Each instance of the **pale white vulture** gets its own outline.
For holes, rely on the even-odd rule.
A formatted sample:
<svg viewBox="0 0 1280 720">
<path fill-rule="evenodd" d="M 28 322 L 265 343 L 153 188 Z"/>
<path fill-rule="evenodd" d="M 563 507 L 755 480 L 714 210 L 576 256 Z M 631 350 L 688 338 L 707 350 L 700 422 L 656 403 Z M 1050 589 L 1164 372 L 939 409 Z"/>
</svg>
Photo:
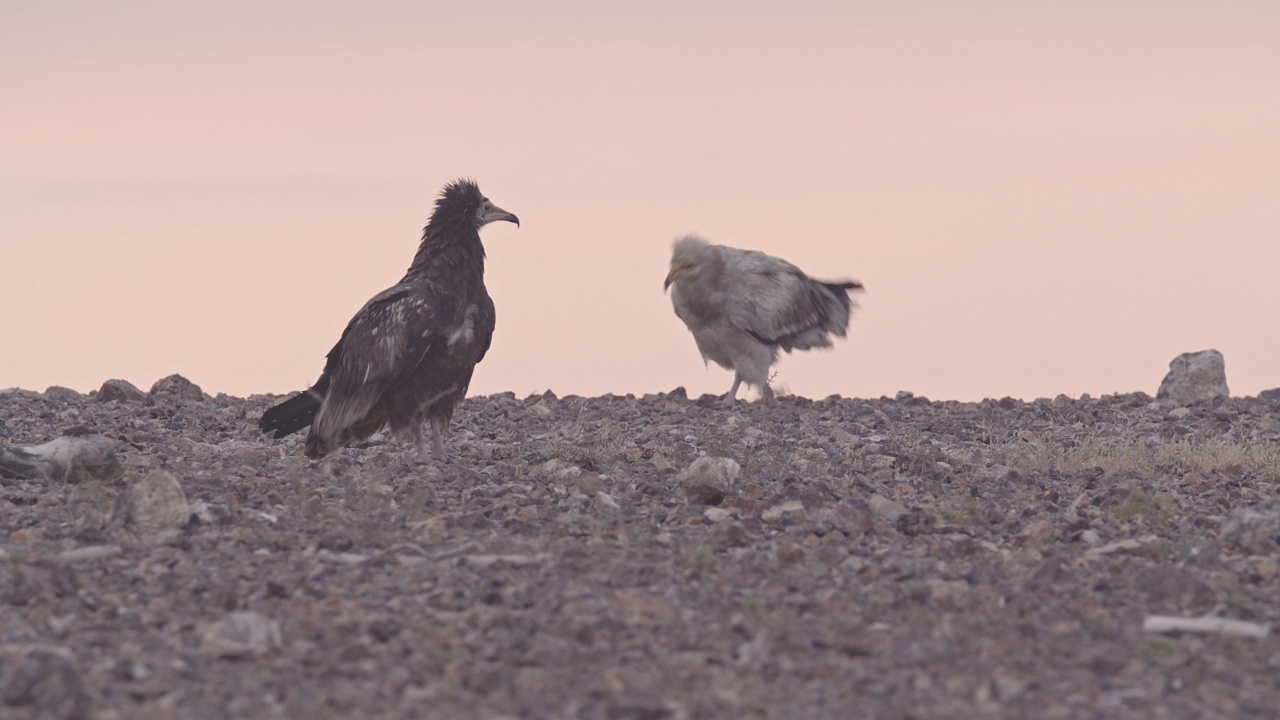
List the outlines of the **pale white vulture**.
<svg viewBox="0 0 1280 720">
<path fill-rule="evenodd" d="M 857 281 L 824 282 L 808 278 L 799 268 L 784 260 L 758 252 L 711 244 L 691 234 L 674 241 L 671 264 L 664 287 L 669 287 L 675 313 L 689 327 L 702 357 L 736 373 L 725 400 L 732 403 L 742 382 L 759 387 L 766 402 L 774 398 L 768 382 L 770 367 L 777 361 L 779 349 L 789 351 L 831 347 L 831 335 L 845 337 L 854 303 L 848 291 L 863 289 Z"/>
</svg>

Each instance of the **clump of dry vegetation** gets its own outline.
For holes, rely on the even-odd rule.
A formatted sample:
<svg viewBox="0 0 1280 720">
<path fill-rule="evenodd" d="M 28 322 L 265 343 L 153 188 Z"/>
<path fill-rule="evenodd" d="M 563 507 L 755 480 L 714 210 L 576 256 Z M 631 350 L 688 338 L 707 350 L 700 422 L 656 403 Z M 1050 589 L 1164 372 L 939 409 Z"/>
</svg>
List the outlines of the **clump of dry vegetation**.
<svg viewBox="0 0 1280 720">
<path fill-rule="evenodd" d="M 1259 440 L 1227 438 L 1178 438 L 1167 440 L 1148 438 L 1140 442 L 1126 442 L 1121 438 L 1086 438 L 1067 446 L 1056 445 L 1052 442 L 1020 442 L 1003 444 L 996 449 L 996 453 L 1005 452 L 1006 464 L 1042 473 L 1077 472 L 1095 467 L 1108 475 L 1138 474 L 1156 477 L 1180 479 L 1188 473 L 1221 473 L 1237 476 L 1247 473 L 1262 474 L 1275 472 L 1280 466 L 1280 445 Z"/>
</svg>

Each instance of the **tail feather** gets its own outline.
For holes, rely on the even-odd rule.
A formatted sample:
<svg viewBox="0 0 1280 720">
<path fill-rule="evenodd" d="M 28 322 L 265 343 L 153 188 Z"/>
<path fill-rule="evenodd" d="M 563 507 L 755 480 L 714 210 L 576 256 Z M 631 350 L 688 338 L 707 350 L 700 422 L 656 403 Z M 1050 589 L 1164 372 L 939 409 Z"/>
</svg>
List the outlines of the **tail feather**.
<svg viewBox="0 0 1280 720">
<path fill-rule="evenodd" d="M 833 289 L 858 290 L 864 289 L 864 286 L 859 281 L 845 280 L 846 281 L 827 282 L 821 283 Z"/>
<path fill-rule="evenodd" d="M 847 329 L 848 316 L 858 304 L 849 296 L 849 290 L 860 291 L 864 289 L 862 283 L 855 281 L 840 281 L 836 282 L 820 282 L 839 303 L 843 309 L 843 322 L 837 322 L 837 324 Z M 843 337 L 844 332 L 838 332 Z"/>
<path fill-rule="evenodd" d="M 323 398 L 316 388 L 312 388 L 266 410 L 259 421 L 259 428 L 264 432 L 273 433 L 273 437 L 278 439 L 306 428 L 310 427 L 321 405 Z"/>
</svg>

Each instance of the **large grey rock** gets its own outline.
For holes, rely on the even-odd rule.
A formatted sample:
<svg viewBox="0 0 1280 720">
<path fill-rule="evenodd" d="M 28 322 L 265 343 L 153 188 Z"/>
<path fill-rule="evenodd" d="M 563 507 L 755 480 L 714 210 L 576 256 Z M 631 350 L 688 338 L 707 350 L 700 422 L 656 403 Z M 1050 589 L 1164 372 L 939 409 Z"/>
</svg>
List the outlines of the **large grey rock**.
<svg viewBox="0 0 1280 720">
<path fill-rule="evenodd" d="M 141 390 L 128 381 L 120 379 L 112 379 L 104 382 L 99 391 L 96 398 L 99 402 L 122 401 L 142 401 L 147 396 Z"/>
<path fill-rule="evenodd" d="M 60 386 L 50 386 L 45 391 L 44 396 L 49 399 L 67 402 L 78 400 L 82 397 L 80 393 L 73 389 Z"/>
<path fill-rule="evenodd" d="M 158 380 L 150 390 L 151 396 L 164 395 L 193 400 L 202 400 L 204 395 L 200 387 L 179 374 L 174 374 Z"/>
<path fill-rule="evenodd" d="M 1228 397 L 1229 393 L 1226 381 L 1224 359 L 1218 350 L 1206 350 L 1198 352 L 1181 354 L 1171 362 L 1169 371 L 1161 384 L 1157 394 L 1157 398 L 1170 400 L 1180 404 L 1185 404 L 1210 401 L 1215 399 Z"/>
</svg>

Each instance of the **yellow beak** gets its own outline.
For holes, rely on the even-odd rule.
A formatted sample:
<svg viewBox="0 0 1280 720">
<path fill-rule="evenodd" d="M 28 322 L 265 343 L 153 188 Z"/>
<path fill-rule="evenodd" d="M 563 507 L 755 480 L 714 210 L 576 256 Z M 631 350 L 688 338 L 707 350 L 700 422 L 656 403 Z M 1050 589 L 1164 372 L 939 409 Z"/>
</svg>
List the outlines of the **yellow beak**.
<svg viewBox="0 0 1280 720">
<path fill-rule="evenodd" d="M 681 267 L 673 267 L 669 272 L 664 282 L 664 291 L 666 291 L 673 282 L 681 276 Z"/>
</svg>

